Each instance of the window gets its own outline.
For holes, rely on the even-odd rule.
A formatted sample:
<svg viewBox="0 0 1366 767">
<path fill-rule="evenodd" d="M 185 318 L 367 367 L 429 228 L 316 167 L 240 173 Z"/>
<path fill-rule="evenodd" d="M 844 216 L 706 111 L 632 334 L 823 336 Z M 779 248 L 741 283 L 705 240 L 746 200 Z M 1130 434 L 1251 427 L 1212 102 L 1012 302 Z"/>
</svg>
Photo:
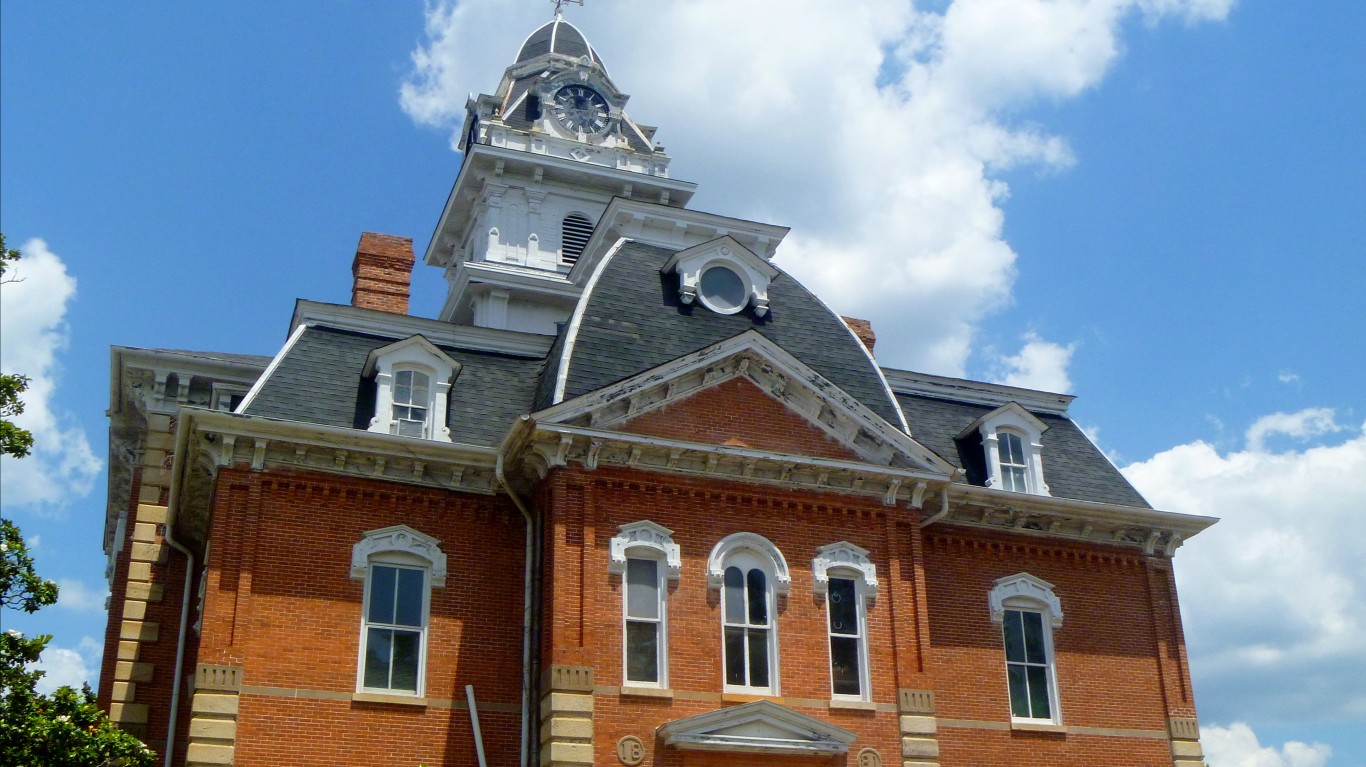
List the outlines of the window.
<svg viewBox="0 0 1366 767">
<path fill-rule="evenodd" d="M 1001 489 L 1024 493 L 1029 492 L 1027 480 L 1027 468 L 1021 436 L 1012 432 L 998 431 L 997 437 L 998 456 L 1001 473 Z"/>
<path fill-rule="evenodd" d="M 1049 489 L 1044 480 L 1042 433 L 1050 426 L 1016 403 L 1011 402 L 984 415 L 958 434 L 957 439 L 963 439 L 975 434 L 980 436 L 986 472 L 985 483 L 987 487 L 1006 491 L 1039 495 L 1049 495 Z"/>
<path fill-rule="evenodd" d="M 866 602 L 875 597 L 878 586 L 875 567 L 868 557 L 868 551 L 845 541 L 821 547 L 813 562 L 813 583 L 815 592 L 826 599 L 832 699 L 870 701 L 870 678 L 868 664 L 866 618 Z"/>
<path fill-rule="evenodd" d="M 371 351 L 361 374 L 375 379 L 375 413 L 368 426 L 369 431 L 415 438 L 452 441 L 446 419 L 450 388 L 461 369 L 460 364 L 421 335 L 416 335 Z"/>
<path fill-rule="evenodd" d="M 430 380 L 428 374 L 415 370 L 399 370 L 394 373 L 393 384 L 391 433 L 413 437 L 427 437 Z"/>
<path fill-rule="evenodd" d="M 748 302 L 748 284 L 731 268 L 723 263 L 705 267 L 701 274 L 697 294 L 705 306 L 719 314 L 734 314 L 743 309 Z"/>
<path fill-rule="evenodd" d="M 1062 625 L 1061 605 L 1048 583 L 1024 573 L 997 580 L 989 598 L 993 620 L 1001 624 L 1010 712 L 1012 722 L 1056 724 L 1061 722 L 1059 707 L 1052 637 L 1052 631 Z"/>
<path fill-rule="evenodd" d="M 611 539 L 609 571 L 622 575 L 623 581 L 622 607 L 623 611 L 623 679 L 626 686 L 632 685 L 667 688 L 668 655 L 667 580 L 677 580 L 681 569 L 680 548 L 672 542 L 671 531 L 647 520 L 620 526 L 618 534 Z"/>
<path fill-rule="evenodd" d="M 421 697 L 424 693 L 425 667 L 430 591 L 432 586 L 445 586 L 446 558 L 439 548 L 439 542 L 409 527 L 401 525 L 368 532 L 353 548 L 351 576 L 364 581 L 365 587 L 362 607 L 357 682 L 358 692 L 403 695 Z"/>
<path fill-rule="evenodd" d="M 777 595 L 788 591 L 790 580 L 786 563 L 778 549 L 764 537 L 750 533 L 738 533 L 725 538 L 714 547 L 708 562 L 709 586 L 721 589 L 723 680 L 725 691 L 758 694 L 778 694 L 779 680 L 776 621 Z"/>
<path fill-rule="evenodd" d="M 769 311 L 768 286 L 779 273 L 776 268 L 730 236 L 722 237 L 675 253 L 663 267 L 662 272 L 676 274 L 679 280 L 678 300 L 685 305 L 698 301 L 707 309 L 723 315 L 737 314 L 752 306 L 755 316 L 764 317 Z"/>
<path fill-rule="evenodd" d="M 568 215 L 563 219 L 561 229 L 561 263 L 572 265 L 576 263 L 586 246 L 592 234 L 594 227 L 592 220 L 581 214 L 573 213 Z"/>
</svg>

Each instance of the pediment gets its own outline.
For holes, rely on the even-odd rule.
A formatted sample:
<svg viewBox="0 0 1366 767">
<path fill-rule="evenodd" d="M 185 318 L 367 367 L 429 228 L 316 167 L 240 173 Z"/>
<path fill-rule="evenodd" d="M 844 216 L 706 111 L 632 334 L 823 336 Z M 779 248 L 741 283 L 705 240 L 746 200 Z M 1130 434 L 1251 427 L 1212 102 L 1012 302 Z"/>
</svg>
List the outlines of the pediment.
<svg viewBox="0 0 1366 767">
<path fill-rule="evenodd" d="M 595 431 L 646 434 L 677 442 L 724 448 L 749 449 L 766 453 L 850 460 L 873 465 L 937 475 L 946 479 L 955 471 L 952 466 L 758 332 L 746 332 L 604 388 L 561 403 L 532 416 L 537 423 L 591 428 Z M 796 432 L 785 446 L 771 433 L 746 435 L 741 431 L 728 435 L 713 423 L 699 428 L 696 421 L 708 411 L 716 412 L 722 385 L 730 385 L 738 395 L 760 394 L 754 405 L 823 437 L 831 445 L 827 450 Z M 687 414 L 687 420 L 678 419 L 682 428 L 668 432 L 668 413 L 671 409 Z M 752 420 L 762 426 L 759 414 Z"/>
<path fill-rule="evenodd" d="M 657 734 L 665 745 L 685 749 L 778 755 L 829 755 L 846 753 L 858 734 L 827 722 L 766 700 L 761 700 L 669 722 L 657 729 Z"/>
</svg>

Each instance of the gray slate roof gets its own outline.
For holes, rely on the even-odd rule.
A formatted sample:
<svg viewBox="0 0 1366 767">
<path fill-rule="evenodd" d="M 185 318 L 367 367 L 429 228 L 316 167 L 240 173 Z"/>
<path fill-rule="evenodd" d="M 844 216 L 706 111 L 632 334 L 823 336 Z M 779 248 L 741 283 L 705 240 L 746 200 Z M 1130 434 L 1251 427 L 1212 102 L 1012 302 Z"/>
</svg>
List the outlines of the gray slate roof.
<svg viewBox="0 0 1366 767">
<path fill-rule="evenodd" d="M 369 353 L 398 339 L 321 327 L 310 327 L 304 332 L 247 409 L 245 414 L 346 428 L 366 429 L 374 413 L 375 382 L 361 377 Z M 542 361 L 441 346 L 442 350 L 463 366 L 452 388 L 447 420 L 453 442 L 496 447 L 517 417 L 529 411 Z"/>
<path fill-rule="evenodd" d="M 1049 427 L 1041 436 L 1044 477 L 1052 496 L 1056 497 L 1146 508 L 1152 508 L 1114 466 L 1070 419 L 1058 415 L 1033 413 Z M 986 474 L 985 457 L 980 437 L 975 435 L 959 440 L 954 438 L 983 415 L 995 410 L 998 406 L 942 399 L 898 392 L 897 396 L 911 428 L 913 438 L 965 472 L 968 484 L 985 485 Z"/>
<path fill-rule="evenodd" d="M 534 32 L 526 39 L 518 53 L 515 63 L 519 64 L 551 52 L 576 59 L 587 54 L 597 64 L 605 66 L 584 35 L 573 25 L 558 17 Z"/>
<path fill-rule="evenodd" d="M 843 321 L 789 275 L 780 272 L 769 284 L 770 313 L 759 319 L 749 310 L 733 315 L 719 315 L 698 304 L 682 305 L 677 298 L 677 276 L 659 271 L 675 251 L 632 241 L 620 248 L 603 270 L 589 297 L 570 359 L 565 399 L 588 393 L 752 329 L 756 330 L 848 393 L 891 424 L 899 428 L 899 416 L 878 371 Z M 538 409 L 550 406 L 549 387 L 542 385 L 536 405 Z M 552 356 L 545 377 L 553 379 L 559 359 Z"/>
</svg>

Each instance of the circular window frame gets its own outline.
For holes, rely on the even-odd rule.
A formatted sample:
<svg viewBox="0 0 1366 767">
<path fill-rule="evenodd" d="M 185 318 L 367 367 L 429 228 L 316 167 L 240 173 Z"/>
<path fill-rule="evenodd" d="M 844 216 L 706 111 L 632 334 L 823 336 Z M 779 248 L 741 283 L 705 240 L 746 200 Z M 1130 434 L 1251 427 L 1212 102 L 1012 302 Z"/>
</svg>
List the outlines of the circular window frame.
<svg viewBox="0 0 1366 767">
<path fill-rule="evenodd" d="M 744 311 L 750 304 L 753 291 L 752 281 L 746 272 L 726 260 L 715 260 L 706 264 L 698 271 L 696 295 L 701 303 L 708 309 L 716 313 L 724 315 L 733 315 Z M 743 291 L 740 302 L 732 306 L 722 306 L 712 299 L 704 288 L 704 277 L 713 269 L 724 269 L 737 279 Z"/>
</svg>

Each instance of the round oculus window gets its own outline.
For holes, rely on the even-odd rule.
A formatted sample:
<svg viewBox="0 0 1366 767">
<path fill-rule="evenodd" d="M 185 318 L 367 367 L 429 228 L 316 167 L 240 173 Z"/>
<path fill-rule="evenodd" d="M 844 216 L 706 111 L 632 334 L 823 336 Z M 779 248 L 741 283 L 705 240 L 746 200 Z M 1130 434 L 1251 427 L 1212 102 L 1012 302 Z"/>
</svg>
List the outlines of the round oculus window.
<svg viewBox="0 0 1366 767">
<path fill-rule="evenodd" d="M 734 314 L 743 309 L 747 303 L 749 290 L 747 282 L 731 268 L 719 265 L 707 267 L 702 273 L 699 282 L 699 295 L 706 306 L 714 311 L 724 314 Z"/>
</svg>

